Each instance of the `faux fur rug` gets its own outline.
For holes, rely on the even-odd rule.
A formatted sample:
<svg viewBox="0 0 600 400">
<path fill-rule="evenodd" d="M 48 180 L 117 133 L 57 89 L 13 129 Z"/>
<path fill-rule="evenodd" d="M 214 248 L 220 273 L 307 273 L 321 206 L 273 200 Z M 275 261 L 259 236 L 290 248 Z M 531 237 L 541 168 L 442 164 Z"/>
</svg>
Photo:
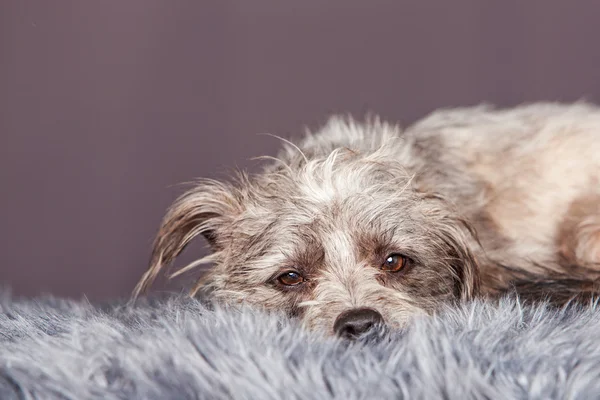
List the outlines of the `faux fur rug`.
<svg viewBox="0 0 600 400">
<path fill-rule="evenodd" d="M 196 300 L 170 299 L 153 302 L 132 309 L 116 306 L 94 307 L 84 302 L 71 302 L 45 298 L 25 301 L 4 300 L 0 302 L 0 399 L 11 399 L 390 399 L 406 398 L 429 399 L 503 399 L 598 398 L 600 392 L 600 309 L 588 308 L 557 311 L 545 306 L 523 307 L 513 300 L 505 300 L 498 304 L 474 303 L 459 309 L 445 311 L 436 317 L 419 319 L 403 332 L 382 333 L 353 344 L 309 334 L 285 318 L 247 310 L 240 312 L 209 309 Z"/>
</svg>

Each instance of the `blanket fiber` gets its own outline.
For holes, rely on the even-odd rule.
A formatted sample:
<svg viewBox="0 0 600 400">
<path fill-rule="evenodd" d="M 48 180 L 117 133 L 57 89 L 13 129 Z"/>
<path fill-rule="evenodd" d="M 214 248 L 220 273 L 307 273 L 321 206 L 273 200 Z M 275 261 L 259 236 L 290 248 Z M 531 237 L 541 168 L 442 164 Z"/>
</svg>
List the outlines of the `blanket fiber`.
<svg viewBox="0 0 600 400">
<path fill-rule="evenodd" d="M 133 308 L 116 305 L 93 306 L 88 303 L 48 298 L 13 300 L 6 296 L 0 302 L 0 399 L 359 399 L 415 398 L 420 399 L 502 399 L 599 398 L 600 391 L 600 309 L 593 306 L 555 310 L 546 305 L 525 306 L 511 298 L 494 303 L 476 302 L 416 320 L 403 332 L 379 332 L 358 342 L 351 343 L 304 332 L 293 320 L 248 309 L 235 311 L 209 307 L 199 301 L 181 298 L 147 301 Z"/>
</svg>

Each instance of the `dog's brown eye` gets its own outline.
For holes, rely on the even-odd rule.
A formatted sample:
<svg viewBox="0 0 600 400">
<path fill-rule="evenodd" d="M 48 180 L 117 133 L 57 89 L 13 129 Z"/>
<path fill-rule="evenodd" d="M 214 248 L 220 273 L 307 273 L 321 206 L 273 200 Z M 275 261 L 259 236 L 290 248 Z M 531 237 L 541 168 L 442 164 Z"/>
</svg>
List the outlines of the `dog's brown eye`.
<svg viewBox="0 0 600 400">
<path fill-rule="evenodd" d="M 281 284 L 287 286 L 295 286 L 300 284 L 304 282 L 304 278 L 298 273 L 294 271 L 288 271 L 281 274 L 277 277 L 277 281 Z"/>
<path fill-rule="evenodd" d="M 400 254 L 394 253 L 387 256 L 384 262 L 381 267 L 382 270 L 390 272 L 397 272 L 401 270 L 405 266 L 407 262 L 407 258 Z"/>
</svg>

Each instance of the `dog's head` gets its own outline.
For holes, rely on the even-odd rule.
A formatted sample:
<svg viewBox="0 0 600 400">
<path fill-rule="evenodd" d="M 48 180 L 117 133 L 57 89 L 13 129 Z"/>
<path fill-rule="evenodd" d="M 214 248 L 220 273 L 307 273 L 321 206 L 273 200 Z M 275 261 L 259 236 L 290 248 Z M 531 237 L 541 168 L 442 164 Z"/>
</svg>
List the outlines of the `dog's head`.
<svg viewBox="0 0 600 400">
<path fill-rule="evenodd" d="M 309 137 L 302 146 L 302 153 L 290 146 L 282 156 L 280 164 L 270 166 L 263 173 L 250 177 L 241 175 L 234 184 L 205 180 L 174 203 L 166 216 L 156 239 L 151 266 L 138 286 L 139 292 L 200 233 L 205 237 L 214 252 L 206 259 L 214 264 L 203 284 L 209 286 L 215 298 L 230 303 L 247 303 L 287 312 L 302 319 L 308 327 L 352 337 L 381 322 L 400 327 L 412 315 L 431 312 L 443 302 L 471 298 L 478 289 L 477 264 L 470 250 L 469 230 L 448 204 L 438 196 L 419 191 L 414 186 L 408 160 L 395 128 L 379 124 L 364 126 L 335 120 L 327 126 L 321 136 Z M 331 131 L 348 140 L 341 146 L 335 145 Z"/>
</svg>

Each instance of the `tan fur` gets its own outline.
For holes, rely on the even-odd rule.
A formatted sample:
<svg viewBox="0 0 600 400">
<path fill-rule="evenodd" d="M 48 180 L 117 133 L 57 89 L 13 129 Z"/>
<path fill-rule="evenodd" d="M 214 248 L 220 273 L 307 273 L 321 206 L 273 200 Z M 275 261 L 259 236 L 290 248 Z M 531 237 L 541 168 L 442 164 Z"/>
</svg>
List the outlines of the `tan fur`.
<svg viewBox="0 0 600 400">
<path fill-rule="evenodd" d="M 234 183 L 203 181 L 180 199 L 168 211 L 156 240 L 151 265 L 133 295 L 140 294 L 197 234 L 206 236 L 214 253 L 189 267 L 214 262 L 211 272 L 194 290 L 210 289 L 215 298 L 231 304 L 247 303 L 283 310 L 301 318 L 309 328 L 331 331 L 336 316 L 349 309 L 372 308 L 380 313 L 387 324 L 400 326 L 416 314 L 433 312 L 442 302 L 467 300 L 479 295 L 496 295 L 509 289 L 513 281 L 523 277 L 580 276 L 600 268 L 600 108 L 582 103 L 568 105 L 540 103 L 500 111 L 485 106 L 437 111 L 406 129 L 373 120 L 362 123 L 334 116 L 317 134 L 310 134 L 296 145 L 287 143 L 280 155 L 259 174 L 248 176 L 242 173 Z M 412 262 L 400 273 L 384 272 L 381 267 L 388 254 L 401 253 Z M 294 288 L 278 286 L 277 275 L 291 268 L 307 278 L 304 284 Z"/>
<path fill-rule="evenodd" d="M 466 167 L 464 172 L 475 176 L 487 184 L 479 205 L 492 220 L 498 229 L 498 237 L 506 238 L 510 243 L 491 256 L 507 263 L 521 265 L 529 260 L 547 268 L 560 269 L 560 263 L 556 256 L 556 238 L 560 229 L 560 223 L 573 201 L 592 192 L 599 193 L 600 165 L 600 112 L 596 107 L 585 104 L 566 105 L 548 104 L 535 104 L 514 109 L 486 112 L 481 108 L 444 112 L 432 116 L 417 124 L 418 130 L 437 130 L 438 134 L 454 144 L 447 147 L 460 146 L 458 157 L 464 160 Z M 440 126 L 441 114 L 446 116 Z"/>
<path fill-rule="evenodd" d="M 557 245 L 560 256 L 564 257 L 565 263 L 569 263 L 575 265 L 583 265 L 600 270 L 600 194 L 592 194 L 579 197 L 571 203 L 565 216 L 559 227 L 559 231 L 557 237 Z"/>
</svg>

